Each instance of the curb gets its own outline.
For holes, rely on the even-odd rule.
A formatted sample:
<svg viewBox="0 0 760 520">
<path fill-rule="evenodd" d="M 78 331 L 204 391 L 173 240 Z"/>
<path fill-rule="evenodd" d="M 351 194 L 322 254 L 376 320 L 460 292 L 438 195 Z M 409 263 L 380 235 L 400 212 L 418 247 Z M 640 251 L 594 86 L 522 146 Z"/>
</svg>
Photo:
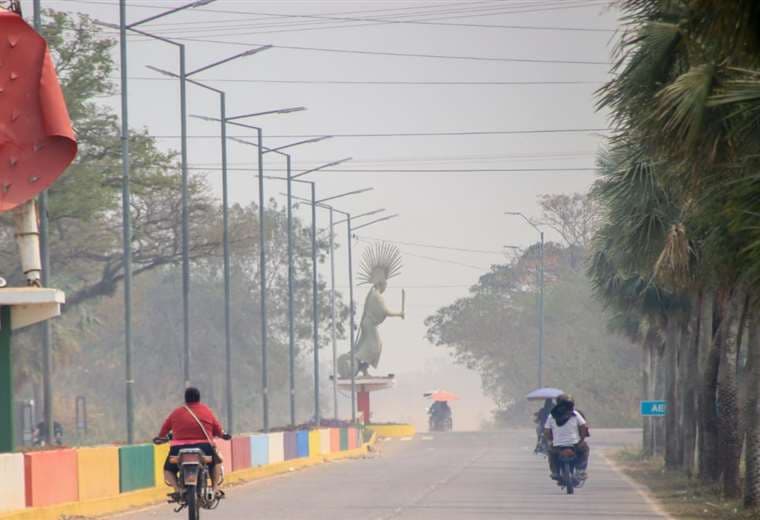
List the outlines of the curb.
<svg viewBox="0 0 760 520">
<path fill-rule="evenodd" d="M 627 475 L 618 465 L 615 461 L 602 451 L 600 451 L 600 455 L 609 466 L 628 484 L 636 491 L 653 510 L 656 513 L 666 520 L 674 520 L 676 519 L 663 509 L 663 508 L 656 499 L 652 497 L 651 493 L 643 486 Z"/>
<path fill-rule="evenodd" d="M 159 504 L 165 502 L 168 488 L 162 484 L 156 487 L 122 494 L 113 497 L 75 502 L 40 508 L 32 508 L 0 514 L 0 520 L 58 520 L 63 517 L 93 517 L 126 512 L 130 510 Z M 304 458 L 294 459 L 280 463 L 236 471 L 225 476 L 225 485 L 235 485 L 263 479 L 326 463 L 340 460 L 362 458 L 367 454 L 375 442 L 375 435 L 372 439 L 356 449 Z"/>
<path fill-rule="evenodd" d="M 410 424 L 386 424 L 378 425 L 368 424 L 364 426 L 379 437 L 387 437 L 396 438 L 413 437 L 416 433 L 416 428 Z"/>
</svg>

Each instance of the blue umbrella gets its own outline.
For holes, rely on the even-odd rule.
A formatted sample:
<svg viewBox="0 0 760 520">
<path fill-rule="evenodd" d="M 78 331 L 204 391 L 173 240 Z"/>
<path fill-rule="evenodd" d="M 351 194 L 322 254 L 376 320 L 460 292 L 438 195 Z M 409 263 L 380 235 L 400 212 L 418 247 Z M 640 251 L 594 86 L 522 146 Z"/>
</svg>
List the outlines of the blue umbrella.
<svg viewBox="0 0 760 520">
<path fill-rule="evenodd" d="M 541 388 L 533 391 L 526 395 L 526 399 L 531 400 L 537 400 L 554 399 L 563 394 L 565 391 L 555 388 L 546 387 L 548 388 Z"/>
</svg>

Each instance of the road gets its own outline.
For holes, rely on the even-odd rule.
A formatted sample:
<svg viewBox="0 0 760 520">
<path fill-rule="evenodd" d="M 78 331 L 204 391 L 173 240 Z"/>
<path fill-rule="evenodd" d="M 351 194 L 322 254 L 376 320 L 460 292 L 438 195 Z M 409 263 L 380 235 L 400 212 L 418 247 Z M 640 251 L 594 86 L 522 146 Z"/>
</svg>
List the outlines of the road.
<svg viewBox="0 0 760 520">
<path fill-rule="evenodd" d="M 203 511 L 202 518 L 233 520 L 354 520 L 358 518 L 370 520 L 412 519 L 417 520 L 509 519 L 585 519 L 646 520 L 663 518 L 634 487 L 599 455 L 602 450 L 636 443 L 640 435 L 634 430 L 595 430 L 593 439 L 588 483 L 573 496 L 564 495 L 549 478 L 545 460 L 532 454 L 531 432 L 526 431 L 419 434 L 412 440 L 395 440 L 382 442 L 377 453 L 366 459 L 336 462 L 232 488 L 227 491 L 228 499 L 215 511 Z M 175 520 L 184 516 L 174 514 L 168 505 L 118 516 L 119 520 Z"/>
</svg>

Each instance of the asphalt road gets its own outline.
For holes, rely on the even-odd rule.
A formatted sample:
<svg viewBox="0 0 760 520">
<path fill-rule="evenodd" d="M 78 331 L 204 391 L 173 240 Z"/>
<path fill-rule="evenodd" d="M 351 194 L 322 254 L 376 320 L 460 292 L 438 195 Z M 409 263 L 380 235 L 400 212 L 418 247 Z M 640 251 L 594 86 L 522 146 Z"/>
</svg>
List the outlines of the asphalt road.
<svg viewBox="0 0 760 520">
<path fill-rule="evenodd" d="M 202 518 L 233 520 L 354 520 L 358 518 L 370 520 L 408 519 L 421 520 L 505 519 L 596 519 L 635 520 L 663 518 L 631 484 L 610 466 L 601 455 L 601 450 L 637 443 L 640 434 L 632 430 L 596 430 L 591 440 L 592 450 L 588 483 L 573 496 L 565 495 L 549 478 L 545 459 L 532 454 L 532 433 L 526 430 L 494 433 L 457 433 L 419 434 L 412 440 L 396 440 L 383 442 L 376 453 L 365 459 L 336 462 L 228 489 L 228 498 L 216 511 L 202 511 Z M 143 519 L 156 520 L 185 518 L 186 513 L 175 514 L 168 505 L 118 516 L 123 520 Z"/>
</svg>

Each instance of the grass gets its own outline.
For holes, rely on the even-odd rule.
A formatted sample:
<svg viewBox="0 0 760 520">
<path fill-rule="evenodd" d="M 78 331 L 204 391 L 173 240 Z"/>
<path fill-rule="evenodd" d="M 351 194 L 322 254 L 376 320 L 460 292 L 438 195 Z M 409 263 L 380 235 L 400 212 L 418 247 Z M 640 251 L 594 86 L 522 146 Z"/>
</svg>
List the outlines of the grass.
<svg viewBox="0 0 760 520">
<path fill-rule="evenodd" d="M 760 513 L 744 511 L 740 501 L 722 499 L 718 487 L 714 485 L 705 485 L 696 480 L 690 478 L 683 472 L 665 470 L 663 458 L 642 459 L 639 451 L 631 449 L 623 449 L 611 455 L 614 461 L 630 477 L 648 489 L 652 497 L 658 501 L 664 510 L 679 520 L 715 519 L 728 520 L 760 520 Z"/>
</svg>

